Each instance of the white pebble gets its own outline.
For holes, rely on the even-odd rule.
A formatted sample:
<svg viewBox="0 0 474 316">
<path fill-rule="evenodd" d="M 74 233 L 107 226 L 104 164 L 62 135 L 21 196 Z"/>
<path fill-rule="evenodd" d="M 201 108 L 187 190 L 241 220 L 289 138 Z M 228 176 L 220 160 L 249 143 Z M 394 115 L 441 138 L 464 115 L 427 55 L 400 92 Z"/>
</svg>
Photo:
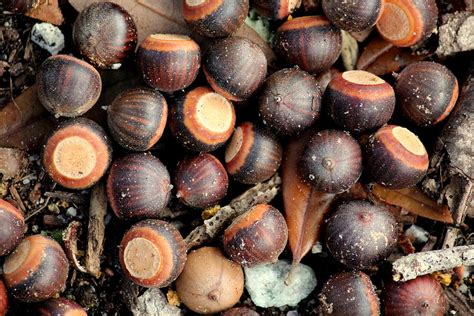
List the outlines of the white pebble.
<svg viewBox="0 0 474 316">
<path fill-rule="evenodd" d="M 59 28 L 49 23 L 38 23 L 33 26 L 31 34 L 31 39 L 33 42 L 53 55 L 58 54 L 64 47 L 64 36 Z"/>
</svg>

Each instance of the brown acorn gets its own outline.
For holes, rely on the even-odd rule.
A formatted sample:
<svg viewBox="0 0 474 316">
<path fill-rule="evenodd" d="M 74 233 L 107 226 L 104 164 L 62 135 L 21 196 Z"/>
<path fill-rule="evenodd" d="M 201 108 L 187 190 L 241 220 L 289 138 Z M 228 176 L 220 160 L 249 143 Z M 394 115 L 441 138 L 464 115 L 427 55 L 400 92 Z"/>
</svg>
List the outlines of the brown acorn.
<svg viewBox="0 0 474 316">
<path fill-rule="evenodd" d="M 139 151 L 146 151 L 155 145 L 161 137 L 167 122 L 168 108 L 165 98 L 157 91 L 145 88 L 133 88 L 125 91 L 118 95 L 107 109 L 107 121 L 110 132 L 114 139 L 123 147 L 130 150 Z"/>
<path fill-rule="evenodd" d="M 428 38 L 435 29 L 438 16 L 438 10 L 435 0 L 385 0 L 384 6 L 382 14 L 377 23 L 377 30 L 384 39 L 396 46 L 403 47 L 411 46 Z"/>
<path fill-rule="evenodd" d="M 423 144 L 416 135 L 407 129 L 396 125 L 386 125 L 371 135 L 365 149 L 365 172 L 368 178 L 373 181 L 384 186 L 394 189 L 399 189 L 412 186 L 418 183 L 425 174 L 428 168 L 429 160 L 426 150 Z"/>
<path fill-rule="evenodd" d="M 236 117 L 233 104 L 225 98 L 208 87 L 198 87 L 177 98 L 175 103 L 170 112 L 169 123 L 170 129 L 177 142 L 185 148 L 192 151 L 199 152 L 204 152 L 213 151 L 223 145 L 231 136 L 234 128 Z"/>
<path fill-rule="evenodd" d="M 241 101 L 251 96 L 263 83 L 267 73 L 267 60 L 261 48 L 256 44 L 245 38 L 239 37 L 231 37 L 215 42 L 209 49 L 203 63 L 203 69 L 208 82 L 214 90 L 228 99 L 235 101 Z"/>
<path fill-rule="evenodd" d="M 316 190 L 331 193 L 340 193 L 348 189 L 358 181 L 362 171 L 362 151 L 357 141 L 346 132 L 335 130 L 324 130 L 314 134 L 310 139 L 304 150 L 300 159 L 300 169 L 301 175 L 305 181 L 311 183 Z"/>
<path fill-rule="evenodd" d="M 61 298 L 50 299 L 46 301 L 41 303 L 37 309 L 37 310 L 41 316 L 87 316 L 87 313 L 83 307 L 74 301 L 65 298 L 59 297 Z"/>
<path fill-rule="evenodd" d="M 197 156 L 185 159 L 179 162 L 174 178 L 174 182 L 177 192 L 176 196 L 185 204 L 195 208 L 205 208 L 216 205 L 226 195 L 229 182 L 227 173 L 221 162 L 214 156 L 210 154 L 204 153 Z"/>
<path fill-rule="evenodd" d="M 152 34 L 147 37 L 139 46 L 137 58 L 139 69 L 146 83 L 150 86 L 161 91 L 168 92 L 174 92 L 188 87 L 195 79 L 199 71 L 201 60 L 200 49 L 197 43 L 187 36 L 174 34 Z"/>
<path fill-rule="evenodd" d="M 249 7 L 249 0 L 241 0 L 237 1 L 233 0 L 182 0 L 183 14 L 184 19 L 192 28 L 196 32 L 201 35 L 212 38 L 229 36 L 236 32 L 243 23 L 248 13 Z"/>
<path fill-rule="evenodd" d="M 346 130 L 353 132 L 358 132 L 370 130 L 380 127 L 386 123 L 392 116 L 396 103 L 394 90 L 389 84 L 379 77 L 365 71 L 359 70 L 347 71 L 341 74 L 336 74 L 327 87 L 325 92 L 324 99 L 330 115 L 336 124 Z"/>
<path fill-rule="evenodd" d="M 132 17 L 125 9 L 117 4 L 110 2 L 98 2 L 90 5 L 79 14 L 74 23 L 72 36 L 74 43 L 77 47 L 80 53 L 84 56 L 93 64 L 101 68 L 112 68 L 124 62 L 134 51 L 137 44 L 137 29 Z"/>
<path fill-rule="evenodd" d="M 288 230 L 285 219 L 281 213 L 275 208 L 267 204 L 258 204 L 242 215 L 233 220 L 232 224 L 225 230 L 223 241 L 224 249 L 231 259 L 245 267 L 250 267 L 261 264 L 273 263 L 277 261 L 279 256 L 285 248 L 288 238 Z"/>
<path fill-rule="evenodd" d="M 252 7 L 261 15 L 269 18 L 281 20 L 286 18 L 301 6 L 302 0 L 252 0 Z"/>
<path fill-rule="evenodd" d="M 101 77 L 95 68 L 86 62 L 71 56 L 65 55 L 55 55 L 46 59 L 41 66 L 36 77 L 38 98 L 42 104 L 48 111 L 57 116 L 74 117 L 82 115 L 95 105 L 101 93 L 102 87 Z"/>
<path fill-rule="evenodd" d="M 222 316 L 259 316 L 259 314 L 255 311 L 247 307 L 235 307 L 230 309 L 229 309 L 223 313 L 222 312 Z"/>
<path fill-rule="evenodd" d="M 395 91 L 397 96 L 398 105 L 402 112 L 409 121 L 419 126 L 430 126 L 438 123 L 447 117 L 455 106 L 459 93 L 459 89 L 457 79 L 449 69 L 442 65 L 434 62 L 424 62 L 410 63 L 397 77 L 397 83 L 395 87 Z"/>
<path fill-rule="evenodd" d="M 369 277 L 363 272 L 358 271 L 356 272 L 345 272 L 334 275 L 327 281 L 318 297 L 321 305 L 321 310 L 323 315 L 339 316 L 354 315 L 365 315 L 376 316 L 380 315 L 380 310 L 379 301 L 373 285 Z"/>
<path fill-rule="evenodd" d="M 269 132 L 256 126 L 250 122 L 244 122 L 236 129 L 226 148 L 225 155 L 226 169 L 231 176 L 238 181 L 245 184 L 255 184 L 266 180 L 273 176 L 279 168 L 282 158 L 282 147 L 276 138 Z"/>
<path fill-rule="evenodd" d="M 306 16 L 296 18 L 283 23 L 277 30 L 275 38 L 275 46 L 276 52 L 290 64 L 295 64 L 304 70 L 310 73 L 318 73 L 329 69 L 336 61 L 341 53 L 342 45 L 342 38 L 341 31 L 330 23 L 324 16 Z"/>
<path fill-rule="evenodd" d="M 396 243 L 398 238 L 397 223 L 395 219 L 387 209 L 382 207 L 373 205 L 369 202 L 365 201 L 351 201 L 339 205 L 331 215 L 327 221 L 326 230 L 326 245 L 333 256 L 341 263 L 352 269 L 367 269 L 378 263 L 379 261 L 388 257 Z"/>
<path fill-rule="evenodd" d="M 90 187 L 100 180 L 107 170 L 110 164 L 112 155 L 112 148 L 110 142 L 103 129 L 98 124 L 91 120 L 84 118 L 76 118 L 64 122 L 53 132 L 47 140 L 44 148 L 42 162 L 45 169 L 53 180 L 62 186 L 71 189 L 84 189 Z"/>
<path fill-rule="evenodd" d="M 318 84 L 315 78 L 308 73 L 297 68 L 288 68 L 276 72 L 267 78 L 261 92 L 259 104 L 259 112 L 263 122 L 269 126 L 278 133 L 285 135 L 291 135 L 296 134 L 304 130 L 310 126 L 319 118 L 321 103 L 321 92 Z"/>
<path fill-rule="evenodd" d="M 3 256 L 9 253 L 20 243 L 23 238 L 24 232 L 26 227 L 23 214 L 15 207 L 6 201 L 0 198 L 0 223 L 2 223 L 0 229 L 0 256 Z"/>
<path fill-rule="evenodd" d="M 8 308 L 8 294 L 4 284 L 2 280 L 0 278 L 0 316 L 5 316 L 7 312 Z"/>
<path fill-rule="evenodd" d="M 25 238 L 13 252 L 6 257 L 3 267 L 3 275 L 6 286 L 12 296 L 21 301 L 28 302 L 38 302 L 55 296 L 65 288 L 68 275 L 69 266 L 67 257 L 60 245 L 53 239 L 39 235 L 33 235 Z"/>
<path fill-rule="evenodd" d="M 186 260 L 186 245 L 179 231 L 172 225 L 164 221 L 149 219 L 140 222 L 132 226 L 125 234 L 120 245 L 119 257 L 121 266 L 127 277 L 140 286 L 149 287 L 163 287 L 167 286 L 179 276 L 184 267 Z"/>
<path fill-rule="evenodd" d="M 2 3 L 5 9 L 14 12 L 21 13 L 25 13 L 29 12 L 38 6 L 40 2 L 40 0 L 3 0 Z"/>
<path fill-rule="evenodd" d="M 383 8 L 384 0 L 322 0 L 322 6 L 326 17 L 335 25 L 341 29 L 352 32 L 358 32 L 363 31 L 375 25 L 381 15 Z"/>
<path fill-rule="evenodd" d="M 106 188 L 108 200 L 114 213 L 121 219 L 142 218 L 154 218 L 158 217 L 161 210 L 166 207 L 170 198 L 171 187 L 169 174 L 166 168 L 160 160 L 148 153 L 139 153 L 125 156 L 113 162 L 109 172 Z"/>
</svg>

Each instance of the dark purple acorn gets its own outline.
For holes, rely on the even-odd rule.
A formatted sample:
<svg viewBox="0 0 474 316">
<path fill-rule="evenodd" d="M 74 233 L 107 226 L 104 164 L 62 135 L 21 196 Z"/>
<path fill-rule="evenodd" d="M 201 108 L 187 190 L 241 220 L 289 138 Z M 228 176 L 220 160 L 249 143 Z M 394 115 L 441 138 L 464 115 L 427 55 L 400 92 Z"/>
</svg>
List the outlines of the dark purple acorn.
<svg viewBox="0 0 474 316">
<path fill-rule="evenodd" d="M 174 185 L 177 192 L 176 196 L 184 203 L 195 208 L 205 208 L 216 205 L 226 195 L 228 186 L 228 175 L 222 163 L 214 156 L 210 154 L 205 153 L 197 156 L 188 158 L 179 162 L 174 178 Z"/>
<path fill-rule="evenodd" d="M 379 261 L 388 257 L 397 241 L 398 233 L 396 220 L 386 208 L 374 205 L 366 201 L 351 201 L 339 205 L 327 221 L 326 232 L 326 243 L 329 250 L 334 257 L 340 262 L 352 269 L 367 269 L 378 263 Z"/>
<path fill-rule="evenodd" d="M 358 142 L 347 133 L 339 130 L 324 130 L 314 134 L 306 146 L 300 159 L 300 169 L 302 177 L 313 185 L 316 190 L 332 193 L 340 193 L 348 189 L 358 181 L 362 171 L 362 152 Z"/>
<path fill-rule="evenodd" d="M 295 18 L 284 23 L 278 28 L 275 39 L 275 49 L 278 54 L 291 64 L 295 64 L 304 70 L 310 73 L 318 73 L 329 69 L 339 57 L 342 46 L 342 38 L 341 31 L 330 23 L 324 16 L 307 16 Z"/>
<path fill-rule="evenodd" d="M 83 55 L 93 64 L 101 68 L 112 68 L 118 66 L 128 58 L 134 51 L 137 44 L 137 28 L 130 14 L 122 7 L 117 4 L 110 2 L 99 2 L 91 4 L 80 13 L 75 22 L 73 28 L 73 40 L 79 51 Z"/>
<path fill-rule="evenodd" d="M 23 238 L 24 232 L 26 227 L 23 214 L 15 207 L 13 205 L 2 199 L 0 199 L 0 223 L 2 223 L 0 229 L 0 256 L 3 256 L 9 253 L 20 243 Z"/>
<path fill-rule="evenodd" d="M 221 316 L 259 316 L 259 314 L 255 311 L 247 307 L 236 307 L 229 309 L 221 314 L 223 315 Z"/>
<path fill-rule="evenodd" d="M 344 30 L 354 32 L 359 32 L 367 29 L 375 25 L 382 12 L 384 0 L 322 0 L 322 6 L 326 17 L 334 24 L 338 27 Z"/>
<path fill-rule="evenodd" d="M 282 20 L 286 18 L 297 9 L 301 6 L 302 0 L 252 0 L 251 4 L 254 9 L 261 15 L 269 18 Z"/>
<path fill-rule="evenodd" d="M 243 0 L 182 0 L 183 12 L 184 20 L 191 26 L 193 30 L 201 35 L 212 38 L 229 36 L 236 32 L 243 23 L 248 13 L 249 7 L 249 0 Z"/>
<path fill-rule="evenodd" d="M 159 216 L 159 212 L 166 206 L 170 198 L 171 187 L 169 174 L 166 168 L 160 160 L 148 153 L 126 155 L 112 163 L 107 181 L 107 196 L 112 209 L 117 216 L 122 219 L 139 218 L 155 218 Z"/>
<path fill-rule="evenodd" d="M 325 92 L 324 99 L 330 115 L 336 124 L 346 130 L 358 132 L 370 130 L 380 127 L 390 119 L 393 113 L 395 106 L 395 94 L 393 88 L 381 78 L 363 70 L 354 70 L 336 74 L 327 87 Z"/>
<path fill-rule="evenodd" d="M 208 82 L 214 90 L 228 99 L 235 101 L 240 101 L 245 99 L 252 95 L 263 83 L 267 73 L 267 60 L 261 48 L 249 40 L 241 37 L 231 37 L 218 41 L 210 47 L 204 60 L 203 69 Z"/>
<path fill-rule="evenodd" d="M 386 316 L 406 315 L 429 316 L 443 316 L 446 312 L 446 302 L 443 290 L 438 281 L 428 274 L 424 276 L 420 276 L 415 279 L 404 282 L 398 283 L 391 281 L 386 285 L 384 293 L 384 310 Z"/>
<path fill-rule="evenodd" d="M 296 134 L 304 130 L 310 126 L 319 118 L 321 103 L 321 92 L 318 84 L 315 78 L 308 73 L 297 68 L 289 68 L 278 71 L 267 78 L 261 92 L 259 107 L 260 115 L 264 123 L 268 125 L 275 131 L 284 135 L 291 135 Z"/>
<path fill-rule="evenodd" d="M 133 88 L 123 92 L 116 97 L 107 110 L 108 116 L 108 126 L 111 134 L 117 143 L 127 149 L 137 151 L 146 151 L 156 144 L 161 137 L 167 122 L 168 108 L 165 98 L 157 91 L 146 88 Z"/>
<path fill-rule="evenodd" d="M 188 87 L 196 78 L 200 67 L 201 60 L 200 49 L 197 43 L 187 36 L 174 34 L 152 34 L 147 37 L 139 46 L 137 59 L 140 71 L 146 83 L 150 86 L 164 92 L 174 92 Z"/>
<path fill-rule="evenodd" d="M 50 299 L 46 301 L 41 303 L 37 309 L 40 316 L 87 316 L 87 313 L 83 307 L 74 301 L 65 298 L 59 297 L 61 298 Z"/>
<path fill-rule="evenodd" d="M 345 272 L 334 275 L 327 281 L 318 297 L 320 302 L 321 310 L 323 315 L 328 316 L 365 315 L 376 316 L 380 315 L 380 310 L 379 301 L 373 285 L 369 277 L 363 272 L 358 271 L 356 272 Z"/>
<path fill-rule="evenodd" d="M 411 122 L 419 126 L 430 126 L 438 123 L 447 117 L 455 106 L 458 96 L 459 91 L 457 79 L 449 69 L 442 65 L 434 62 L 422 62 L 415 63 L 408 65 L 397 77 L 397 83 L 395 87 L 398 105 L 405 117 Z"/>
</svg>

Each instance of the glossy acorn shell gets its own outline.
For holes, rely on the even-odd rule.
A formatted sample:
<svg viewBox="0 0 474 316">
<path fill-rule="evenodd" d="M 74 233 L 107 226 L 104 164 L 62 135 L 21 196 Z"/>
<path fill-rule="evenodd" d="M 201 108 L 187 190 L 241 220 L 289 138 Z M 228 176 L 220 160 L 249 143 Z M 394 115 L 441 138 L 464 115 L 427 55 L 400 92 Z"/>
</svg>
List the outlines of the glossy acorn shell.
<svg viewBox="0 0 474 316">
<path fill-rule="evenodd" d="M 281 145 L 273 134 L 257 126 L 250 122 L 243 122 L 235 131 L 231 139 L 227 145 L 225 155 L 226 168 L 229 174 L 236 180 L 245 184 L 255 184 L 267 180 L 275 174 L 281 163 L 283 150 Z"/>
<path fill-rule="evenodd" d="M 370 268 L 381 260 L 385 259 L 391 252 L 397 241 L 398 236 L 397 223 L 395 219 L 387 209 L 380 206 L 376 206 L 366 201 L 351 201 L 339 205 L 331 215 L 327 221 L 326 230 L 326 244 L 333 257 L 343 264 L 352 269 L 366 269 Z"/>
<path fill-rule="evenodd" d="M 213 151 L 222 146 L 232 135 L 235 124 L 236 117 L 233 104 L 225 98 L 208 87 L 202 86 L 191 90 L 184 94 L 176 98 L 176 102 L 171 108 L 169 120 L 169 124 L 171 132 L 178 143 L 186 149 L 197 152 L 206 152 Z"/>
<path fill-rule="evenodd" d="M 172 225 L 164 221 L 149 219 L 140 222 L 132 226 L 125 234 L 121 242 L 119 252 L 120 263 L 124 272 L 128 278 L 138 285 L 146 287 L 163 287 L 167 286 L 177 278 L 183 269 L 186 261 L 186 245 L 179 231 Z"/>
<path fill-rule="evenodd" d="M 430 126 L 438 123 L 447 117 L 454 107 L 458 98 L 459 90 L 457 79 L 449 69 L 442 65 L 434 62 L 417 62 L 409 65 L 398 75 L 395 90 L 397 96 L 398 106 L 406 118 L 412 123 L 418 126 Z"/>
<path fill-rule="evenodd" d="M 33 235 L 25 238 L 15 250 L 10 255 L 6 257 L 3 267 L 3 275 L 6 286 L 10 294 L 17 299 L 24 302 L 35 302 L 42 301 L 55 296 L 65 288 L 68 275 L 69 265 L 68 260 L 64 252 L 59 243 L 52 239 L 41 235 Z"/>
<path fill-rule="evenodd" d="M 353 315 L 365 315 L 376 316 L 380 315 L 380 311 L 379 300 L 375 292 L 375 288 L 370 279 L 365 273 L 359 271 L 355 272 L 344 272 L 334 275 L 327 281 L 318 297 L 321 305 L 322 315 L 340 316 Z"/>
<path fill-rule="evenodd" d="M 384 311 L 386 316 L 405 315 L 434 316 L 441 316 L 446 314 L 446 300 L 441 286 L 438 281 L 428 274 L 409 281 L 398 283 L 391 281 L 386 285 L 384 293 Z"/>
<path fill-rule="evenodd" d="M 194 208 L 206 208 L 216 205 L 226 195 L 229 183 L 227 172 L 221 162 L 214 156 L 208 153 L 204 153 L 197 156 L 186 158 L 179 162 L 174 178 L 174 185 L 176 189 L 176 196 L 185 204 Z"/>
<path fill-rule="evenodd" d="M 380 35 L 387 41 L 396 46 L 403 47 L 411 46 L 428 38 L 436 27 L 438 16 L 438 10 L 435 0 L 385 0 L 384 6 L 382 14 L 377 23 L 377 29 Z"/>
<path fill-rule="evenodd" d="M 219 248 L 213 247 L 203 247 L 189 253 L 185 266 L 183 271 L 176 281 L 176 290 L 181 302 L 194 312 L 201 314 L 214 314 L 228 309 L 234 306 L 239 300 L 243 292 L 244 284 L 244 276 L 242 268 L 240 265 L 226 258 Z"/>
<path fill-rule="evenodd" d="M 248 13 L 249 7 L 249 0 L 241 0 L 237 1 L 233 0 L 182 0 L 183 12 L 184 20 L 192 27 L 193 31 L 203 36 L 213 38 L 229 36 L 236 32 L 243 23 Z"/>
<path fill-rule="evenodd" d="M 357 141 L 346 132 L 335 130 L 324 130 L 314 134 L 310 139 L 303 152 L 299 162 L 299 167 L 302 178 L 312 184 L 316 190 L 331 193 L 340 193 L 348 189 L 358 181 L 362 171 L 362 151 Z"/>
<path fill-rule="evenodd" d="M 84 118 L 76 118 L 61 123 L 57 129 L 49 136 L 44 147 L 42 160 L 44 168 L 52 179 L 63 187 L 71 189 L 82 189 L 89 188 L 100 180 L 107 170 L 111 162 L 112 154 L 112 148 L 109 140 L 101 126 L 91 120 Z"/>
<path fill-rule="evenodd" d="M 22 13 L 26 13 L 30 11 L 38 6 L 40 2 L 40 0 L 4 0 L 2 3 L 4 8 L 13 12 Z"/>
<path fill-rule="evenodd" d="M 50 299 L 46 301 L 41 303 L 37 309 L 40 316 L 87 316 L 87 313 L 83 307 L 77 303 L 75 301 L 60 297 L 61 298 Z"/>
<path fill-rule="evenodd" d="M 168 107 L 165 98 L 157 91 L 146 88 L 133 88 L 120 93 L 108 107 L 107 112 L 107 119 L 109 130 L 115 141 L 128 150 L 139 151 L 146 151 L 155 145 L 161 137 L 164 131 L 166 125 L 168 114 Z"/>
<path fill-rule="evenodd" d="M 159 216 L 160 211 L 164 209 L 168 203 L 171 193 L 170 176 L 164 164 L 157 158 L 148 153 L 138 153 L 136 154 L 130 154 L 114 161 L 110 169 L 106 186 L 107 197 L 113 211 L 120 219 L 143 218 L 155 218 Z"/>
<path fill-rule="evenodd" d="M 346 31 L 355 32 L 363 31 L 375 25 L 383 10 L 383 5 L 385 0 L 322 0 L 322 6 L 325 16 L 335 25 L 341 29 Z"/>
<path fill-rule="evenodd" d="M 345 130 L 353 132 L 359 132 L 371 130 L 378 128 L 385 124 L 391 117 L 394 111 L 396 101 L 394 89 L 386 82 L 382 79 L 368 72 L 360 70 L 354 70 L 336 74 L 327 86 L 324 97 L 324 101 L 331 117 L 336 124 Z"/>
<path fill-rule="evenodd" d="M 187 36 L 171 34 L 151 34 L 139 45 L 137 59 L 140 72 L 146 84 L 161 91 L 168 92 L 174 92 L 186 88 L 194 81 L 198 74 L 201 62 L 200 48 L 197 43 Z"/>
<path fill-rule="evenodd" d="M 101 68 L 112 68 L 116 64 L 120 64 L 133 54 L 137 44 L 137 29 L 132 17 L 124 8 L 117 4 L 110 2 L 98 2 L 90 5 L 81 12 L 74 22 L 72 35 L 74 43 L 81 55 L 85 56 L 89 62 Z"/>
<path fill-rule="evenodd" d="M 241 101 L 251 96 L 264 82 L 267 72 L 267 60 L 261 48 L 256 44 L 247 39 L 240 37 L 230 37 L 216 42 L 209 48 L 203 62 L 203 70 L 209 84 L 214 90 L 228 99 L 235 101 Z"/>
<path fill-rule="evenodd" d="M 9 302 L 7 290 L 2 280 L 0 278 L 0 316 L 2 316 L 6 315 L 8 308 L 8 304 Z"/>
<path fill-rule="evenodd" d="M 95 105 L 100 96 L 102 88 L 102 83 L 100 75 L 96 69 L 86 62 L 71 56 L 65 55 L 55 55 L 46 59 L 41 66 L 36 77 L 37 89 L 38 97 L 41 103 L 48 111 L 57 116 L 74 117 L 82 115 Z"/>
<path fill-rule="evenodd" d="M 231 259 L 245 267 L 250 267 L 261 264 L 267 264 L 276 262 L 279 256 L 285 248 L 288 238 L 288 230 L 285 219 L 281 213 L 275 208 L 266 204 L 257 204 L 244 214 L 237 217 L 225 231 L 223 240 L 224 250 Z"/>
<path fill-rule="evenodd" d="M 293 12 L 300 7 L 302 0 L 252 0 L 251 3 L 252 8 L 256 11 L 261 15 L 270 18 L 280 20 L 287 18 Z"/>
<path fill-rule="evenodd" d="M 372 181 L 392 189 L 399 189 L 409 187 L 418 183 L 425 174 L 428 168 L 429 160 L 426 150 L 417 136 L 407 129 L 396 125 L 385 125 L 369 137 L 369 141 L 365 148 L 365 175 Z"/>
<path fill-rule="evenodd" d="M 259 110 L 260 116 L 265 124 L 272 128 L 276 132 L 285 135 L 292 135 L 297 134 L 309 127 L 319 118 L 321 105 L 321 90 L 315 78 L 308 73 L 297 68 L 287 68 L 276 72 L 267 78 L 261 92 L 259 103 Z"/>
<path fill-rule="evenodd" d="M 312 74 L 322 72 L 330 68 L 336 61 L 341 53 L 342 45 L 342 35 L 340 30 L 332 24 L 324 16 L 307 16 L 295 18 L 284 23 L 277 29 L 275 39 L 275 52 L 290 64 L 297 65 L 302 69 Z"/>
<path fill-rule="evenodd" d="M 0 223 L 2 223 L 0 227 L 0 256 L 3 256 L 9 253 L 20 243 L 23 238 L 24 232 L 26 228 L 23 213 L 15 207 L 6 201 L 0 198 Z"/>
</svg>

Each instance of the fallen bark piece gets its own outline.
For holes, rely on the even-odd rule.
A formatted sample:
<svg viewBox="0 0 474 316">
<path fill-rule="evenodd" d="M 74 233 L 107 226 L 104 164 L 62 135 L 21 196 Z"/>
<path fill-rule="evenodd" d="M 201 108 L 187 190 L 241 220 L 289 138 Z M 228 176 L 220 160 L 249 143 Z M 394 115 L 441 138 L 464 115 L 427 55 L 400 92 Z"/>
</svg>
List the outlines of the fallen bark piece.
<svg viewBox="0 0 474 316">
<path fill-rule="evenodd" d="M 26 168 L 28 161 L 25 152 L 21 150 L 12 148 L 0 148 L 0 172 L 3 176 L 3 180 L 8 180 L 13 178 L 19 175 Z"/>
<path fill-rule="evenodd" d="M 427 251 L 408 255 L 396 260 L 393 264 L 392 274 L 395 281 L 407 281 L 415 278 L 419 276 L 428 274 L 439 271 L 452 269 L 463 265 L 466 266 L 470 266 L 474 265 L 474 245 L 467 246 L 460 246 L 447 249 Z"/>
<path fill-rule="evenodd" d="M 56 25 L 60 25 L 64 22 L 64 18 L 60 9 L 59 6 L 58 0 L 41 0 L 37 6 L 25 14 L 25 15 L 29 17 Z"/>
<path fill-rule="evenodd" d="M 211 240 L 221 232 L 236 217 L 244 213 L 254 205 L 264 203 L 268 203 L 276 196 L 280 189 L 281 179 L 276 173 L 272 178 L 265 182 L 259 183 L 231 201 L 228 205 L 223 207 L 213 216 L 209 219 L 205 220 L 203 224 L 195 228 L 185 239 L 189 250 L 206 242 Z"/>
<path fill-rule="evenodd" d="M 80 230 L 81 223 L 77 221 L 72 221 L 68 226 L 64 232 L 62 237 L 64 244 L 65 252 L 68 258 L 73 264 L 73 265 L 79 272 L 87 273 L 87 269 L 81 264 L 78 258 L 79 252 L 77 247 L 79 228 Z"/>
<path fill-rule="evenodd" d="M 456 290 L 452 288 L 445 288 L 444 291 L 447 302 L 449 304 L 450 308 L 449 314 L 453 315 L 466 316 L 470 316 L 474 315 L 474 310 L 467 301 L 465 295 Z"/>
<path fill-rule="evenodd" d="M 466 11 L 464 12 L 456 12 L 443 15 L 441 25 L 438 29 L 439 37 L 439 45 L 436 51 L 436 54 L 441 57 L 449 56 L 459 52 L 469 51 L 474 49 L 474 13 Z"/>
<path fill-rule="evenodd" d="M 104 218 L 107 212 L 107 200 L 104 183 L 100 182 L 93 187 L 91 193 L 89 213 L 88 235 L 87 246 L 85 261 L 85 267 L 90 274 L 97 278 L 101 277 L 101 269 L 100 258 L 104 248 L 105 230 Z"/>
</svg>

